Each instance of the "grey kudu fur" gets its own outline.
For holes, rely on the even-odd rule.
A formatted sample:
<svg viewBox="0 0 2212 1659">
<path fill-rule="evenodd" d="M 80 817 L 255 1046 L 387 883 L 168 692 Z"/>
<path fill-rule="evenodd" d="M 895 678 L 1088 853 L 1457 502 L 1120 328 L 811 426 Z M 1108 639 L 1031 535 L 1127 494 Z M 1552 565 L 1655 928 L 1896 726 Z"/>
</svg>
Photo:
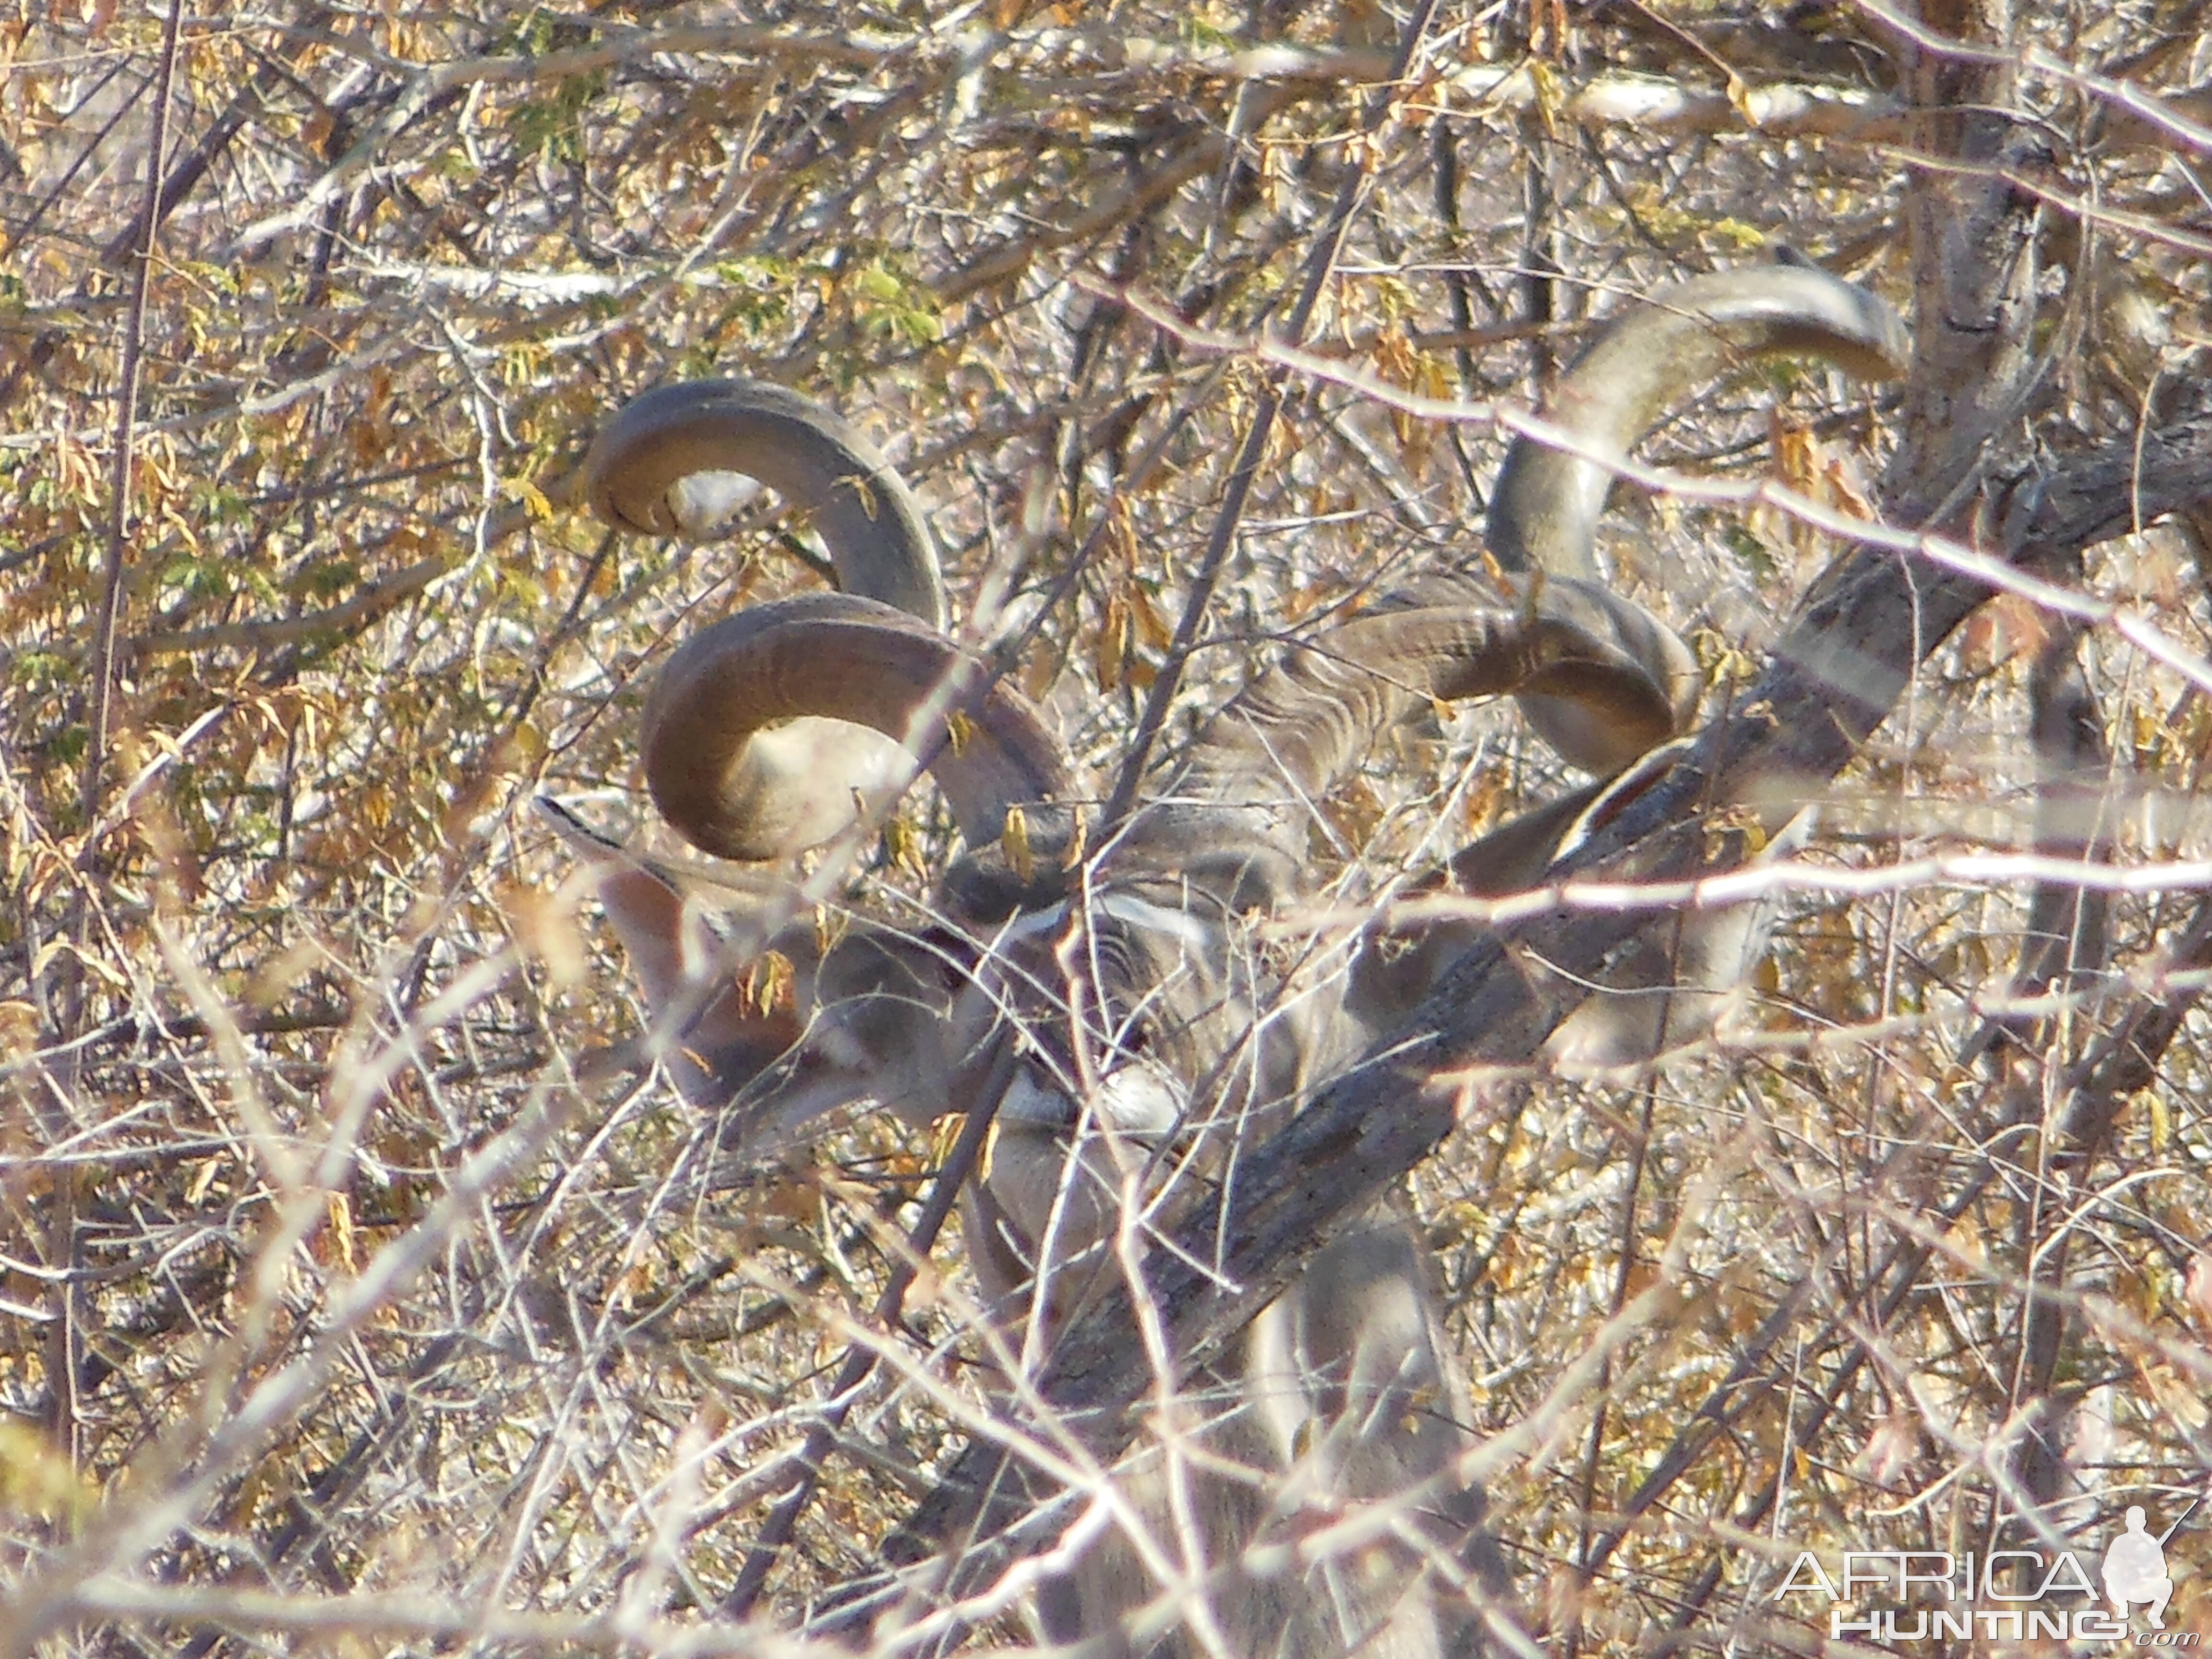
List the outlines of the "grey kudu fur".
<svg viewBox="0 0 2212 1659">
<path fill-rule="evenodd" d="M 592 502 L 615 525 L 671 532 L 670 489 L 700 471 L 750 474 L 812 517 L 844 591 L 759 605 L 706 628 L 674 653 L 648 698 L 641 738 L 647 777 L 662 816 L 697 848 L 729 859 L 779 859 L 831 837 L 915 764 L 890 738 L 917 743 L 965 841 L 924 922 L 854 921 L 824 949 L 811 921 L 765 939 L 793 964 L 793 1007 L 763 1014 L 729 981 L 740 944 L 703 952 L 678 894 L 653 868 L 568 823 L 663 1026 L 654 1048 L 694 1103 L 787 1129 L 834 1105 L 868 1100 L 918 1122 L 975 1107 L 988 1077 L 1001 1086 L 988 1164 L 963 1198 L 963 1232 L 1007 1369 L 1030 1369 L 1101 1273 L 1122 1273 L 1141 1240 L 1218 1189 L 1236 1158 L 1418 1000 L 1470 937 L 1464 923 L 1386 943 L 1373 937 L 1261 951 L 1253 922 L 1310 895 L 1310 815 L 1390 726 L 1442 700 L 1514 693 L 1554 746 L 1599 781 L 1481 840 L 1437 878 L 1495 892 L 1534 881 L 1608 780 L 1685 727 L 1701 688 L 1693 659 L 1665 623 L 1599 584 L 1593 546 L 1617 459 L 1674 401 L 1758 358 L 1801 353 L 1871 376 L 1902 370 L 1902 325 L 1880 300 L 1814 269 L 1783 264 L 1689 281 L 1628 308 L 1562 380 L 1545 413 L 1577 453 L 1516 441 L 1495 489 L 1487 545 L 1507 580 L 1464 573 L 1427 577 L 1295 647 L 1212 717 L 1147 805 L 1087 855 L 1073 826 L 1090 787 L 1039 710 L 983 675 L 945 632 L 938 560 L 917 504 L 887 463 L 833 414 L 782 389 L 737 380 L 672 385 L 631 402 L 601 434 L 586 466 Z M 1036 1598 L 1042 1634 L 1101 1653 L 1253 1659 L 1437 1659 L 1514 1644 L 1504 1559 L 1482 1524 L 1482 1497 L 1452 1474 L 1474 1442 L 1430 1289 L 1431 1262 L 1403 1218 L 1382 1212 L 1324 1247 L 1221 1364 L 1182 1382 L 1182 1407 L 1117 1474 L 1121 1500 Z M 1677 1028 L 1648 1015 L 1613 1018 L 1600 991 L 1598 1053 L 1650 1053 Z M 1623 969 L 1648 989 L 1695 951 Z M 1686 976 L 1729 972 L 1717 946 Z"/>
</svg>

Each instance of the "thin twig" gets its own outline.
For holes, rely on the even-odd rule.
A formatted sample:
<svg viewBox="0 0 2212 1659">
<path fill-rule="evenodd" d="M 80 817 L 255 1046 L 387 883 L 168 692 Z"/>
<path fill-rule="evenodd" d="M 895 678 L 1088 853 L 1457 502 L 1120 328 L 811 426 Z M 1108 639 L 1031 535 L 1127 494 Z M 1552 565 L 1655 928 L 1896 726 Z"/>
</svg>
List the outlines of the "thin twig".
<svg viewBox="0 0 2212 1659">
<path fill-rule="evenodd" d="M 1279 411 L 1285 374 L 1271 370 L 1234 465 L 1178 623 L 1104 811 L 1102 837 L 1110 839 L 1133 810 L 1138 790 L 1206 617 Z M 1285 337 L 1293 349 L 1302 343 L 1323 289 L 1334 269 L 1352 217 L 1367 184 L 1374 142 L 1393 116 L 1395 91 L 1409 72 L 1433 18 L 1437 0 L 1422 0 L 1405 25 L 1389 82 L 1370 100 L 1361 126 L 1363 142 L 1348 147 L 1346 172 L 1330 215 L 1307 259 L 1302 289 L 1287 319 Z"/>
<path fill-rule="evenodd" d="M 122 352 L 111 476 L 111 511 L 101 577 L 88 696 L 88 738 L 80 791 L 80 820 L 88 827 L 95 824 L 112 743 L 117 639 L 131 527 L 134 424 L 143 373 L 144 330 L 159 219 L 158 209 L 182 14 L 180 0 L 170 0 L 155 84 L 146 179 L 145 234 L 137 253 Z M 52 1259 L 66 1269 L 54 1290 L 58 1312 L 46 1345 L 54 1438 L 72 1465 L 82 1459 L 77 1383 L 80 1359 L 81 1243 L 77 1224 L 77 1178 L 73 1173 L 57 1183 L 51 1231 Z M 68 1110 L 79 1096 L 82 1052 L 73 1042 L 85 1013 L 87 983 L 83 968 L 91 940 L 93 881 L 84 879 L 76 888 L 68 932 L 75 951 L 62 958 L 61 1036 L 70 1046 L 59 1066 L 57 1084 L 60 1109 Z M 100 838 L 88 832 L 80 858 L 88 867 L 94 861 Z"/>
<path fill-rule="evenodd" d="M 744 1619 L 755 1605 L 777 1559 L 816 1493 L 830 1450 L 862 1388 L 877 1368 L 879 1351 L 873 1344 L 856 1340 L 849 1345 L 820 1415 L 809 1431 L 797 1461 L 798 1482 L 778 1504 L 750 1548 L 735 1584 L 721 1605 L 725 1617 Z M 1000 1103 L 1016 1066 L 1013 1049 L 1003 1048 L 988 1082 L 968 1115 L 925 1205 L 890 1273 L 873 1314 L 872 1328 L 886 1334 L 896 1329 L 906 1295 L 972 1172 L 977 1168 Z"/>
</svg>

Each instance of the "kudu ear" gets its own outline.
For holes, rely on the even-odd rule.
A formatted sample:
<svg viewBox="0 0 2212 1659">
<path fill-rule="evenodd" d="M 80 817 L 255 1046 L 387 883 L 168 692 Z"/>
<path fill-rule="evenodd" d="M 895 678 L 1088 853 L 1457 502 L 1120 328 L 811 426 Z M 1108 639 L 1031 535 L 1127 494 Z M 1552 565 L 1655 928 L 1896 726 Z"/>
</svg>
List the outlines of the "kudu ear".
<svg viewBox="0 0 2212 1659">
<path fill-rule="evenodd" d="M 1772 903 L 1748 902 L 1716 909 L 1686 908 L 1656 920 L 1606 965 L 1596 988 L 1554 1030 L 1543 1051 L 1552 1061 L 1574 1069 L 1636 1066 L 1723 1030 L 1741 1013 L 1750 976 L 1770 942 L 1777 914 Z M 1662 779 L 1692 744 L 1680 739 L 1653 750 L 1603 787 L 1561 829 L 1554 856 L 1569 854 Z M 1799 850 L 1810 827 L 1810 813 L 1802 815 L 1761 851 L 1761 861 Z M 1455 876 L 1472 865 L 1480 842 L 1452 861 Z"/>
<path fill-rule="evenodd" d="M 800 1036 L 799 1014 L 780 997 L 755 995 L 731 969 L 726 951 L 700 908 L 673 874 L 594 830 L 562 804 L 540 795 L 533 805 L 592 879 L 595 892 L 637 979 L 653 1028 L 647 1036 L 586 1054 L 580 1068 L 589 1080 L 662 1060 L 685 1099 L 700 1108 L 720 1108 L 768 1069 Z"/>
<path fill-rule="evenodd" d="M 1624 947 L 1543 1046 L 1551 1062 L 1581 1070 L 1639 1065 L 1723 1028 L 1743 1000 L 1742 989 L 1771 939 L 1775 916 L 1771 904 L 1744 903 L 1721 909 L 1688 910 L 1662 919 Z M 1553 866 L 1665 776 L 1690 744 L 1680 739 L 1651 750 L 1617 778 L 1582 787 L 1505 821 L 1462 849 L 1422 889 L 1498 899 L 1540 886 Z M 1428 923 L 1402 933 L 1377 929 L 1354 962 L 1346 1005 L 1385 1028 L 1429 994 L 1441 973 L 1492 930 L 1489 921 L 1468 919 Z M 1802 817 L 1763 850 L 1763 860 L 1785 856 L 1802 847 L 1810 820 Z M 1540 962 L 1523 960 L 1524 970 L 1540 977 L 1548 971 Z"/>
<path fill-rule="evenodd" d="M 826 1112 L 864 1100 L 880 1104 L 911 1121 L 928 1121 L 954 1109 L 957 1066 L 951 1017 L 955 991 L 962 978 L 960 941 L 945 935 L 907 933 L 879 924 L 857 924 L 824 947 L 810 916 L 763 939 L 751 963 L 712 927 L 675 872 L 594 830 L 560 802 L 538 797 L 538 811 L 592 878 L 601 907 L 630 962 L 654 1029 L 651 1035 L 587 1054 L 580 1068 L 589 1079 L 662 1061 L 686 1100 L 704 1110 L 738 1106 L 746 1138 L 782 1139 Z"/>
</svg>

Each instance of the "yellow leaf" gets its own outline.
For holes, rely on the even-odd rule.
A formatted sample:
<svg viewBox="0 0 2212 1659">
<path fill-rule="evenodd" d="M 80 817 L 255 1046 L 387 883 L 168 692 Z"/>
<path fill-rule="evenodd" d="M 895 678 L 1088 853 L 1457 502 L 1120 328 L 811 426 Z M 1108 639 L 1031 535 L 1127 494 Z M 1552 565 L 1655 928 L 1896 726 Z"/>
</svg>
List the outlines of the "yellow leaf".
<svg viewBox="0 0 2212 1659">
<path fill-rule="evenodd" d="M 1126 571 L 1133 571 L 1137 563 L 1139 545 L 1127 500 L 1117 495 L 1111 506 L 1103 546 L 1103 556 Z"/>
<path fill-rule="evenodd" d="M 64 1516 L 76 1517 L 87 1514 L 96 1499 L 96 1492 L 37 1431 L 21 1422 L 0 1423 L 0 1513 L 47 1517 Z"/>
<path fill-rule="evenodd" d="M 1001 836 L 1002 849 L 1018 878 L 1026 883 L 1033 879 L 1035 865 L 1025 813 L 1018 805 L 1007 808 Z"/>
<path fill-rule="evenodd" d="M 532 520 L 538 522 L 550 521 L 553 515 L 552 505 L 542 489 L 532 481 L 526 479 L 509 480 L 505 486 L 505 493 L 508 498 L 522 504 Z"/>
<path fill-rule="evenodd" d="M 757 1012 L 764 1016 L 772 1012 L 789 999 L 795 981 L 795 970 L 790 959 L 779 951 L 769 950 L 754 963 L 745 976 L 745 989 Z"/>
<path fill-rule="evenodd" d="M 885 823 L 883 832 L 888 851 L 894 866 L 918 878 L 926 878 L 928 873 L 916 833 L 903 818 L 894 817 Z"/>
<path fill-rule="evenodd" d="M 1815 489 L 1821 469 L 1821 456 L 1811 429 L 1800 423 L 1784 420 L 1778 413 L 1770 416 L 1771 471 L 1775 477 L 1802 493 L 1810 493 Z"/>
<path fill-rule="evenodd" d="M 359 1264 L 356 1249 L 356 1237 L 349 1200 L 343 1191 L 331 1191 L 326 1196 L 326 1207 L 330 1225 L 330 1238 L 335 1260 L 350 1272 L 359 1272 Z"/>
<path fill-rule="evenodd" d="M 1549 136 L 1557 137 L 1559 115 L 1565 103 L 1565 94 L 1557 72 L 1549 63 L 1533 57 L 1527 65 L 1534 97 L 1534 102 Z"/>
<path fill-rule="evenodd" d="M 1128 592 L 1129 606 L 1139 639 L 1147 647 L 1164 650 L 1172 641 L 1173 631 L 1142 585 L 1132 583 Z"/>
<path fill-rule="evenodd" d="M 1101 690 L 1111 693 L 1120 688 L 1131 648 L 1130 617 L 1121 592 L 1118 588 L 1108 595 L 1103 622 L 1098 632 L 1094 650 L 1094 668 Z"/>
</svg>

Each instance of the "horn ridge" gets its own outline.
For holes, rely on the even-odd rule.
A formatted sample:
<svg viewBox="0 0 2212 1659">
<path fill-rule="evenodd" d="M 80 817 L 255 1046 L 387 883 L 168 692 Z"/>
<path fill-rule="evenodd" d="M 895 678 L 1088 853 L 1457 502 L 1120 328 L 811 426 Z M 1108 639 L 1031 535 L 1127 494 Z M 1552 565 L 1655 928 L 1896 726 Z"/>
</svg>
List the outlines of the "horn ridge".
<svg viewBox="0 0 2212 1659">
<path fill-rule="evenodd" d="M 1902 375 L 1909 357 L 1909 339 L 1899 313 L 1873 292 L 1808 264 L 1752 266 L 1696 278 L 1659 290 L 1615 319 L 1565 372 L 1544 407 L 1547 419 L 1570 433 L 1583 448 L 1616 460 L 1675 403 L 1698 386 L 1767 359 L 1786 356 L 1812 356 L 1870 381 Z M 1504 568 L 1595 579 L 1595 538 L 1614 476 L 1604 461 L 1567 453 L 1521 435 L 1510 446 L 1492 494 L 1486 532 L 1489 550 Z"/>
<path fill-rule="evenodd" d="M 1249 814 L 1251 834 L 1294 860 L 1303 854 L 1304 810 L 1365 757 L 1379 733 L 1431 702 L 1534 690 L 1568 694 L 1607 735 L 1607 757 L 1622 764 L 1675 732 L 1695 697 L 1696 669 L 1685 647 L 1666 676 L 1651 672 L 1653 620 L 1639 608 L 1590 583 L 1556 579 L 1502 597 L 1477 578 L 1431 578 L 1396 602 L 1340 623 L 1288 653 L 1206 724 L 1158 817 L 1168 823 L 1200 811 L 1216 821 L 1224 811 Z"/>
<path fill-rule="evenodd" d="M 1419 699 L 1515 691 L 1537 728 L 1570 763 L 1607 777 L 1686 727 L 1704 687 L 1695 659 L 1672 629 L 1640 605 L 1599 584 L 1593 547 L 1613 473 L 1604 463 L 1520 438 L 1512 444 L 1492 496 L 1487 530 L 1492 553 L 1514 580 L 1504 598 L 1478 577 L 1431 577 L 1329 631 L 1255 682 L 1204 729 L 1176 785 L 1179 811 L 1194 799 L 1233 805 L 1274 776 L 1309 799 L 1325 794 Z M 1808 355 L 1869 379 L 1901 374 L 1910 349 L 1902 320 L 1878 295 L 1812 266 L 1792 263 L 1732 270 L 1673 285 L 1615 319 L 1566 372 L 1546 409 L 1583 448 L 1617 458 L 1688 391 L 1755 361 L 1784 355 Z M 1277 806 L 1262 809 L 1256 831 L 1295 860 L 1304 850 Z"/>
<path fill-rule="evenodd" d="M 1596 580 L 1595 534 L 1615 477 L 1612 466 L 1660 417 L 1696 387 L 1769 358 L 1809 356 L 1868 380 L 1901 375 L 1910 353 L 1907 334 L 1898 313 L 1872 292 L 1811 265 L 1795 262 L 1745 268 L 1695 278 L 1661 290 L 1611 322 L 1562 377 L 1546 405 L 1547 417 L 1595 456 L 1571 454 L 1521 435 L 1511 444 L 1492 494 L 1486 535 L 1492 556 L 1509 572 Z M 1602 775 L 1633 759 L 1597 713 L 1571 698 L 1530 695 L 1521 699 L 1528 720 L 1565 759 Z M 1656 675 L 1688 655 L 1669 630 L 1653 617 Z"/>
<path fill-rule="evenodd" d="M 876 600 L 840 593 L 813 593 L 750 608 L 695 634 L 671 656 L 647 699 L 640 741 L 649 788 L 665 819 L 701 850 L 735 860 L 778 859 L 830 838 L 853 822 L 854 796 L 906 783 L 915 763 L 901 741 L 917 743 L 970 847 L 997 841 L 1012 805 L 1066 801 L 1073 792 L 1071 762 L 1039 710 L 933 626 Z M 963 714 L 957 741 L 945 738 L 953 709 Z"/>
<path fill-rule="evenodd" d="M 665 385 L 634 398 L 600 430 L 585 459 L 583 490 L 596 513 L 611 526 L 665 535 L 682 533 L 669 494 L 684 478 L 713 471 L 740 473 L 770 487 L 793 508 L 808 514 L 829 551 L 841 590 L 873 599 L 942 628 L 948 616 L 937 552 L 918 499 L 884 456 L 843 418 L 817 401 L 771 383 L 745 379 L 710 379 Z"/>
</svg>

